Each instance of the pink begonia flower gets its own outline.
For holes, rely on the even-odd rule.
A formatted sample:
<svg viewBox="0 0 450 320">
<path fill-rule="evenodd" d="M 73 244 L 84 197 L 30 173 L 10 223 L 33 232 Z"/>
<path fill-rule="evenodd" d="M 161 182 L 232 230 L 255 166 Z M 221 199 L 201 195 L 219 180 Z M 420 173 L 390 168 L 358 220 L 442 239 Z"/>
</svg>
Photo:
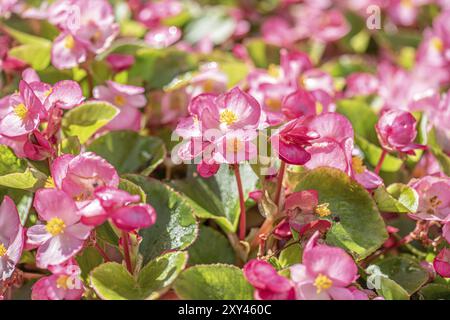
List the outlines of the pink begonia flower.
<svg viewBox="0 0 450 320">
<path fill-rule="evenodd" d="M 115 20 L 112 6 L 105 0 L 92 1 L 88 0 L 59 0 L 52 4 L 49 9 L 49 21 L 55 24 L 63 30 L 59 36 L 54 41 L 52 49 L 52 64 L 59 69 L 72 68 L 85 61 L 89 52 L 96 54 L 102 53 L 109 47 L 119 31 L 119 27 Z"/>
<path fill-rule="evenodd" d="M 450 154 L 450 126 L 448 125 L 450 122 L 450 90 L 441 96 L 440 98 L 438 93 L 433 97 L 429 99 L 429 102 L 426 106 L 424 111 L 427 115 L 431 124 L 434 126 L 437 141 L 445 153 Z"/>
<path fill-rule="evenodd" d="M 295 299 L 295 294 L 293 285 L 290 280 L 278 274 L 272 265 L 265 261 L 253 259 L 246 264 L 243 269 L 244 275 L 249 283 L 255 288 L 254 297 L 257 300 L 291 300 Z"/>
<path fill-rule="evenodd" d="M 16 265 L 19 261 L 21 257 L 24 244 L 24 229 L 21 223 L 17 209 L 12 199 L 7 196 L 5 196 L 0 206 L 0 282 L 9 278 L 13 274 Z"/>
<path fill-rule="evenodd" d="M 444 221 L 450 218 L 450 178 L 445 176 L 426 176 L 419 179 L 414 179 L 410 181 L 409 186 L 415 189 L 419 197 L 419 205 L 416 213 L 410 214 L 411 217 L 415 219 L 429 220 Z"/>
<path fill-rule="evenodd" d="M 311 237 L 304 249 L 303 253 L 302 264 L 295 265 L 290 268 L 291 278 L 294 284 L 296 291 L 296 298 L 300 300 L 352 300 L 355 298 L 354 291 L 348 288 L 358 277 L 358 270 L 356 265 L 352 258 L 341 248 L 333 247 L 317 243 L 319 232 Z"/>
<path fill-rule="evenodd" d="M 305 125 L 305 116 L 294 120 L 292 120 L 283 126 L 270 138 L 273 148 L 277 153 L 280 159 L 289 164 L 299 165 L 303 165 L 310 160 L 311 156 L 304 148 L 311 145 L 311 141 L 320 138 L 319 134 Z"/>
<path fill-rule="evenodd" d="M 51 109 L 56 108 L 67 110 L 76 106 L 84 100 L 83 92 L 80 86 L 76 81 L 68 80 L 63 80 L 56 83 L 52 86 L 49 84 L 41 82 L 39 77 L 35 70 L 29 68 L 23 71 L 22 76 L 23 80 L 27 82 L 42 104 L 48 113 Z"/>
<path fill-rule="evenodd" d="M 365 96 L 374 94 L 378 91 L 379 83 L 378 78 L 374 75 L 367 73 L 352 73 L 346 80 L 346 84 L 347 84 L 345 93 L 346 97 Z"/>
<path fill-rule="evenodd" d="M 41 268 L 46 268 L 50 265 L 57 265 L 63 263 L 77 254 L 83 247 L 84 242 L 89 236 L 92 228 L 80 223 L 80 217 L 75 202 L 69 195 L 62 191 L 53 189 L 41 189 L 36 192 L 34 202 L 34 206 L 39 216 L 39 220 L 47 222 L 44 224 L 37 224 L 31 227 L 27 231 L 27 244 L 33 247 L 38 247 L 36 258 L 36 265 Z"/>
<path fill-rule="evenodd" d="M 147 204 L 134 204 L 140 200 L 140 196 L 136 195 L 130 195 L 128 192 L 114 188 L 108 187 L 101 187 L 95 190 L 95 197 L 99 204 L 92 202 L 89 206 L 101 206 L 101 210 L 87 210 L 84 208 L 80 210 L 81 220 L 84 224 L 96 226 L 102 224 L 106 219 L 110 218 L 115 225 L 121 230 L 129 232 L 138 229 L 146 228 L 154 224 L 156 220 L 156 213 L 153 207 Z"/>
<path fill-rule="evenodd" d="M 153 28 L 159 26 L 164 19 L 178 15 L 182 12 L 182 3 L 177 0 L 166 0 L 164 1 L 156 1 L 148 2 L 143 5 L 139 4 L 136 9 L 139 10 L 138 16 L 138 20 L 149 28 Z"/>
<path fill-rule="evenodd" d="M 313 94 L 308 91 L 303 89 L 300 89 L 286 96 L 283 100 L 281 109 L 284 115 L 289 119 L 293 119 L 298 118 L 304 116 L 312 116 L 317 114 L 317 102 Z"/>
<path fill-rule="evenodd" d="M 14 7 L 18 4 L 19 0 L 2 0 L 2 2 L 0 4 L 0 17 L 9 17 L 13 11 Z"/>
<path fill-rule="evenodd" d="M 0 134 L 10 137 L 15 137 L 27 134 L 36 129 L 40 122 L 40 116 L 43 111 L 43 106 L 42 104 L 32 89 L 25 81 L 21 80 L 19 84 L 19 93 L 15 93 L 9 96 L 8 101 L 8 107 L 2 110 L 0 116 Z"/>
<path fill-rule="evenodd" d="M 201 177 L 206 178 L 208 178 L 216 174 L 220 168 L 220 164 L 213 161 L 209 161 L 209 162 L 203 160 L 202 162 L 197 165 L 197 171 Z"/>
<path fill-rule="evenodd" d="M 93 89 L 93 96 L 97 99 L 107 101 L 118 107 L 120 112 L 114 119 L 105 126 L 105 129 L 114 130 L 125 130 L 127 129 L 137 131 L 141 128 L 141 113 L 138 109 L 146 106 L 147 100 L 144 94 L 145 88 L 121 84 L 108 80 L 105 86 L 98 86 Z"/>
<path fill-rule="evenodd" d="M 446 222 L 443 227 L 442 230 L 442 234 L 445 239 L 446 239 L 449 244 L 450 242 L 450 222 Z"/>
<path fill-rule="evenodd" d="M 448 248 L 443 248 L 434 259 L 433 264 L 434 270 L 442 277 L 446 278 L 450 278 L 450 249 Z"/>
<path fill-rule="evenodd" d="M 328 204 L 319 205 L 318 194 L 316 190 L 303 190 L 305 191 L 296 192 L 289 194 L 286 198 L 284 206 L 284 211 L 287 216 L 287 220 L 291 228 L 297 231 L 301 235 L 318 230 L 323 232 L 330 228 L 331 224 L 329 221 L 322 219 L 331 215 L 331 212 L 328 208 Z"/>
<path fill-rule="evenodd" d="M 23 150 L 25 157 L 31 160 L 40 161 L 55 155 L 55 151 L 52 145 L 49 140 L 44 137 L 43 134 L 36 130 L 27 136 L 25 142 L 23 145 Z"/>
<path fill-rule="evenodd" d="M 261 107 L 253 97 L 236 87 L 227 93 L 218 95 L 212 94 L 202 94 L 192 99 L 189 108 L 191 117 L 180 120 L 175 132 L 185 140 L 178 150 L 178 156 L 183 160 L 191 160 L 201 155 L 211 165 L 213 161 L 217 163 L 238 163 L 242 161 L 249 160 L 256 155 L 256 147 L 252 142 L 256 137 L 260 125 Z"/>
<path fill-rule="evenodd" d="M 111 67 L 115 72 L 120 72 L 128 69 L 135 63 L 135 59 L 133 55 L 114 53 L 112 53 L 107 56 L 106 60 Z"/>
<path fill-rule="evenodd" d="M 80 300 L 84 292 L 84 286 L 81 279 L 81 270 L 75 260 L 73 258 L 60 265 L 54 266 L 49 266 L 49 269 L 52 273 L 52 275 L 41 278 L 33 285 L 31 295 L 31 300 Z"/>
<path fill-rule="evenodd" d="M 219 94 L 227 92 L 228 77 L 225 73 L 221 71 L 218 64 L 214 62 L 210 62 L 202 65 L 199 68 L 199 72 L 192 77 L 189 81 L 186 91 L 190 96 L 194 97 L 202 93 L 208 93 Z"/>
<path fill-rule="evenodd" d="M 416 21 L 419 11 L 420 7 L 433 1 L 431 0 L 391 0 L 387 8 L 388 13 L 392 20 L 397 24 L 404 26 L 412 26 Z"/>
<path fill-rule="evenodd" d="M 309 169 L 313 169 L 319 167 L 326 166 L 336 168 L 346 173 L 353 178 L 367 189 L 374 189 L 383 183 L 380 177 L 366 168 L 360 158 L 352 156 L 354 145 L 354 134 L 352 126 L 350 122 L 345 116 L 335 113 L 323 113 L 315 117 L 309 117 L 305 122 L 308 127 L 319 135 L 318 139 L 312 141 L 311 146 L 306 147 L 306 151 L 311 154 L 311 160 L 304 165 Z"/>
<path fill-rule="evenodd" d="M 386 150 L 391 152 L 395 151 L 412 155 L 415 155 L 414 149 L 426 149 L 426 146 L 414 143 L 417 134 L 416 125 L 416 120 L 412 114 L 408 112 L 397 110 L 386 110 L 380 117 L 375 127 L 381 146 Z"/>
<path fill-rule="evenodd" d="M 180 29 L 174 26 L 162 26 L 150 30 L 145 37 L 145 42 L 151 47 L 160 49 L 169 47 L 180 39 L 182 35 L 182 33 Z"/>
<path fill-rule="evenodd" d="M 275 16 L 271 16 L 262 24 L 261 28 L 261 32 L 263 36 L 265 42 L 276 45 L 282 47 L 288 47 L 299 40 L 301 38 L 294 32 L 295 28 L 293 22 L 286 19 L 282 17 Z"/>
<path fill-rule="evenodd" d="M 51 171 L 54 187 L 65 192 L 75 200 L 81 202 L 90 201 L 94 199 L 94 192 L 98 187 L 107 186 L 117 188 L 119 184 L 119 177 L 115 168 L 104 159 L 91 152 L 86 152 L 76 156 L 67 154 L 59 157 L 54 160 L 51 166 Z"/>
</svg>

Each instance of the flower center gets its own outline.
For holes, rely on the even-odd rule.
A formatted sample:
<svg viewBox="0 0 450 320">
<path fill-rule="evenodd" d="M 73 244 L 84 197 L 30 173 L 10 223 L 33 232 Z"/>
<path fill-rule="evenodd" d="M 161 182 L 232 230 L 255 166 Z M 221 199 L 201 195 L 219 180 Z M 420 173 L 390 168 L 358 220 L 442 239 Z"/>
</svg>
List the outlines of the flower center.
<svg viewBox="0 0 450 320">
<path fill-rule="evenodd" d="M 266 101 L 265 101 L 267 106 L 272 110 L 278 111 L 281 108 L 282 104 L 280 99 L 268 98 L 267 97 Z"/>
<path fill-rule="evenodd" d="M 438 37 L 433 37 L 431 41 L 432 46 L 439 52 L 443 52 L 444 48 L 444 45 L 442 40 Z"/>
<path fill-rule="evenodd" d="M 125 104 L 125 98 L 123 96 L 119 95 L 117 95 L 116 97 L 115 95 L 114 101 L 116 105 L 121 107 L 122 106 Z"/>
<path fill-rule="evenodd" d="M 271 77 L 278 78 L 280 75 L 280 70 L 278 66 L 274 64 L 270 64 L 268 68 L 267 74 L 268 73 Z"/>
<path fill-rule="evenodd" d="M 401 0 L 401 4 L 402 6 L 407 8 L 411 8 L 413 7 L 413 3 L 412 0 Z"/>
<path fill-rule="evenodd" d="M 215 83 L 214 82 L 213 80 L 209 79 L 207 81 L 206 79 L 204 83 L 203 84 L 203 88 L 204 92 L 213 92 Z"/>
<path fill-rule="evenodd" d="M 28 113 L 28 108 L 27 110 L 26 106 L 22 103 L 18 105 L 14 108 L 14 113 L 22 120 L 23 120 L 27 117 Z"/>
<path fill-rule="evenodd" d="M 352 164 L 353 170 L 358 174 L 363 174 L 366 168 L 363 164 L 363 160 L 359 157 L 355 156 L 356 157 L 352 157 Z"/>
<path fill-rule="evenodd" d="M 220 122 L 222 123 L 226 123 L 228 126 L 233 124 L 233 123 L 237 121 L 238 117 L 237 116 L 233 111 L 226 109 L 220 113 Z"/>
<path fill-rule="evenodd" d="M 430 205 L 432 208 L 436 208 L 440 206 L 442 203 L 442 202 L 439 198 L 439 197 L 435 195 L 436 196 L 432 196 L 429 200 Z"/>
<path fill-rule="evenodd" d="M 1 257 L 5 256 L 7 252 L 7 248 L 5 247 L 3 243 L 0 243 L 0 257 Z"/>
<path fill-rule="evenodd" d="M 50 189 L 55 188 L 55 184 L 53 179 L 50 175 L 46 180 L 44 186 L 44 188 Z"/>
<path fill-rule="evenodd" d="M 329 204 L 330 203 L 322 203 L 324 204 L 320 204 L 314 209 L 315 213 L 321 217 L 325 217 L 331 215 L 331 210 L 328 208 Z"/>
<path fill-rule="evenodd" d="M 321 102 L 317 101 L 315 105 L 316 110 L 316 114 L 321 114 L 323 112 L 324 108 L 323 104 Z"/>
<path fill-rule="evenodd" d="M 316 286 L 317 290 L 317 294 L 319 294 L 323 291 L 329 289 L 332 285 L 333 284 L 332 280 L 325 275 L 319 274 L 316 278 L 314 282 L 314 286 Z"/>
<path fill-rule="evenodd" d="M 72 50 L 75 46 L 75 40 L 73 36 L 71 35 L 67 35 L 69 36 L 66 36 L 64 40 L 64 44 L 65 48 L 70 49 L 68 50 Z"/>
<path fill-rule="evenodd" d="M 45 92 L 44 95 L 46 97 L 47 97 L 52 93 L 53 89 L 54 88 L 51 88 Z"/>
<path fill-rule="evenodd" d="M 60 234 L 61 233 L 63 233 L 66 226 L 63 220 L 59 218 L 55 217 L 54 217 L 47 222 L 46 229 L 52 236 L 56 236 Z"/>
<path fill-rule="evenodd" d="M 57 279 L 56 283 L 57 287 L 57 288 L 61 288 L 67 290 L 68 288 L 68 278 L 70 278 L 66 275 L 60 275 Z"/>
</svg>

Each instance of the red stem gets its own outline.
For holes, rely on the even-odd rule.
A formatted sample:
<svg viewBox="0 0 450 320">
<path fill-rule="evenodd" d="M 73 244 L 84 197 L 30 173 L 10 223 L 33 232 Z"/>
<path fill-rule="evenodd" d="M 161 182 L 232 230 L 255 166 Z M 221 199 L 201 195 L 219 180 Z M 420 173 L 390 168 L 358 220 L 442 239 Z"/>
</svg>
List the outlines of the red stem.
<svg viewBox="0 0 450 320">
<path fill-rule="evenodd" d="M 244 195 L 241 178 L 239 168 L 239 164 L 234 164 L 234 170 L 239 194 L 240 212 L 239 233 L 239 237 L 240 241 L 245 240 L 246 230 L 246 215 L 245 200 Z"/>
<path fill-rule="evenodd" d="M 385 158 L 387 154 L 387 151 L 383 149 L 383 150 L 377 165 L 374 171 L 377 174 L 379 174 L 380 171 Z"/>
<path fill-rule="evenodd" d="M 281 161 L 281 163 L 278 174 L 278 178 L 276 191 L 274 200 L 276 205 L 279 207 L 280 205 L 281 191 L 282 189 L 284 176 L 286 167 L 286 163 L 283 161 Z M 280 210 L 280 208 L 277 209 Z"/>
<path fill-rule="evenodd" d="M 131 261 L 129 244 L 130 242 L 129 234 L 127 232 L 123 231 L 122 234 L 123 246 L 125 262 L 126 262 L 127 269 L 131 275 L 133 273 L 132 270 L 132 265 Z"/>
<path fill-rule="evenodd" d="M 108 256 L 106 252 L 97 244 L 99 243 L 94 243 L 94 246 L 103 258 L 105 262 L 110 262 L 111 260 Z"/>
</svg>

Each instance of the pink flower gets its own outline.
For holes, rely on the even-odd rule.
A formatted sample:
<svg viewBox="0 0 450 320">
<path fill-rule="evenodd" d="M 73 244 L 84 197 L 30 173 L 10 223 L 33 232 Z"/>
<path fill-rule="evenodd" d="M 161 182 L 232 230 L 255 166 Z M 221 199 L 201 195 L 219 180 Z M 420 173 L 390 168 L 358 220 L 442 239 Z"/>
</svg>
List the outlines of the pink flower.
<svg viewBox="0 0 450 320">
<path fill-rule="evenodd" d="M 24 243 L 24 230 L 16 207 L 13 201 L 7 196 L 5 196 L 0 207 L 0 281 L 4 281 L 9 278 L 13 274 L 16 265 L 19 261 L 21 257 Z"/>
<path fill-rule="evenodd" d="M 168 26 L 162 26 L 151 30 L 146 34 L 145 38 L 145 42 L 154 48 L 166 48 L 170 46 L 176 42 L 181 38 L 182 34 L 180 29 L 174 26 L 166 27 Z"/>
<path fill-rule="evenodd" d="M 291 274 L 291 279 L 294 283 L 297 299 L 302 300 L 352 300 L 355 298 L 354 291 L 348 288 L 358 277 L 358 269 L 352 258 L 341 248 L 333 247 L 317 243 L 319 233 L 316 233 L 309 241 L 304 249 L 303 254 L 302 264 L 295 265 L 290 268 Z"/>
<path fill-rule="evenodd" d="M 40 122 L 40 115 L 43 111 L 43 105 L 35 94 L 32 89 L 25 81 L 21 80 L 19 84 L 19 93 L 12 94 L 8 99 L 8 107 L 1 111 L 0 116 L 0 134 L 10 137 L 15 137 L 27 134 L 36 129 Z"/>
<path fill-rule="evenodd" d="M 46 224 L 37 224 L 29 228 L 27 232 L 27 242 L 30 246 L 34 246 L 38 247 L 36 258 L 36 265 L 41 268 L 46 268 L 50 265 L 57 265 L 63 263 L 77 254 L 83 247 L 84 241 L 90 236 L 91 228 L 80 223 L 80 217 L 77 212 L 77 208 L 75 202 L 63 191 L 51 189 L 41 189 L 36 192 L 34 202 L 34 207 L 39 215 L 39 219 L 46 222 Z"/>
<path fill-rule="evenodd" d="M 81 220 L 84 224 L 96 226 L 102 224 L 106 219 L 110 218 L 115 225 L 121 230 L 129 232 L 138 229 L 146 228 L 154 224 L 156 220 L 156 212 L 149 204 L 133 204 L 140 201 L 140 197 L 136 195 L 131 195 L 125 191 L 110 187 L 101 187 L 95 190 L 95 200 L 80 210 Z"/>
<path fill-rule="evenodd" d="M 133 55 L 114 53 L 112 53 L 107 56 L 106 60 L 111 67 L 115 72 L 120 72 L 128 69 L 135 63 L 135 59 Z"/>
<path fill-rule="evenodd" d="M 145 3 L 145 5 L 140 5 L 135 8 L 138 10 L 140 10 L 138 14 L 138 20 L 149 28 L 153 28 L 161 25 L 162 20 L 170 17 L 178 15 L 182 10 L 182 4 L 177 0 L 166 0 L 164 1 L 154 1 Z"/>
<path fill-rule="evenodd" d="M 441 276 L 445 278 L 450 278 L 450 249 L 448 248 L 443 248 L 435 258 L 433 262 L 433 266 L 436 272 Z"/>
<path fill-rule="evenodd" d="M 287 278 L 279 275 L 272 265 L 265 261 L 253 259 L 246 264 L 243 269 L 244 275 L 249 283 L 256 288 L 255 289 L 254 296 L 256 300 L 293 300 L 295 296 L 293 285 Z"/>
<path fill-rule="evenodd" d="M 379 119 L 375 127 L 380 143 L 385 150 L 390 151 L 395 151 L 415 155 L 414 149 L 426 149 L 426 146 L 415 144 L 414 141 L 417 134 L 416 125 L 416 121 L 413 115 L 408 112 L 397 110 L 388 110 L 383 113 Z"/>
<path fill-rule="evenodd" d="M 368 189 L 372 189 L 382 184 L 382 181 L 380 177 L 366 168 L 360 158 L 352 156 L 354 145 L 354 134 L 352 126 L 350 122 L 345 116 L 335 113 L 324 113 L 314 117 L 309 117 L 306 122 L 309 128 L 317 133 L 320 137 L 312 142 L 311 146 L 306 147 L 306 151 L 311 154 L 311 160 L 304 165 L 309 169 L 312 169 L 323 166 L 327 166 L 336 168 L 344 172 Z"/>
<path fill-rule="evenodd" d="M 144 94 L 145 88 L 121 84 L 108 80 L 106 86 L 98 86 L 94 88 L 93 93 L 95 99 L 107 101 L 118 107 L 120 109 L 120 113 L 110 122 L 105 127 L 106 129 L 113 130 L 123 130 L 128 129 L 138 131 L 141 125 L 141 114 L 138 109 L 143 107 L 146 105 L 147 101 Z"/>
<path fill-rule="evenodd" d="M 74 259 L 69 259 L 67 262 L 57 266 L 49 266 L 49 269 L 52 273 L 52 275 L 41 278 L 33 285 L 31 296 L 32 300 L 80 300 L 84 292 L 84 287 L 80 278 L 81 270 Z"/>
<path fill-rule="evenodd" d="M 419 206 L 416 213 L 409 215 L 415 219 L 431 220 L 444 221 L 450 217 L 450 178 L 443 176 L 442 177 L 436 176 L 426 176 L 419 179 L 414 179 L 408 184 L 417 191 L 419 198 Z"/>
<path fill-rule="evenodd" d="M 347 83 L 345 95 L 348 97 L 361 96 L 365 96 L 375 94 L 378 90 L 379 83 L 377 77 L 371 74 L 367 73 L 352 73 L 346 80 L 346 85 Z"/>
<path fill-rule="evenodd" d="M 278 132 L 271 137 L 272 146 L 277 153 L 280 159 L 289 164 L 303 165 L 310 160 L 311 156 L 305 149 L 305 147 L 311 145 L 312 140 L 319 138 L 319 135 L 308 127 L 305 123 L 306 118 L 302 117 L 294 120 L 292 120 L 280 128 Z"/>
<path fill-rule="evenodd" d="M 215 161 L 210 161 L 210 163 L 207 162 L 207 161 L 203 161 L 197 165 L 197 171 L 201 177 L 206 178 L 208 178 L 216 174 L 220 168 L 220 164 L 213 162 Z"/>
<path fill-rule="evenodd" d="M 324 232 L 331 227 L 331 223 L 329 221 L 322 219 L 331 215 L 331 212 L 328 208 L 328 204 L 323 204 L 319 205 L 318 194 L 316 190 L 303 190 L 305 191 L 296 192 L 289 194 L 286 198 L 284 208 L 290 228 L 295 229 L 301 236 L 308 232 L 310 234 L 317 230 Z"/>
<path fill-rule="evenodd" d="M 67 154 L 59 157 L 53 161 L 51 168 L 53 183 L 56 188 L 63 191 L 73 199 L 83 204 L 83 202 L 88 202 L 94 199 L 94 192 L 98 187 L 107 186 L 117 188 L 119 183 L 119 177 L 115 168 L 104 159 L 90 152 L 86 152 L 76 156 Z"/>
<path fill-rule="evenodd" d="M 57 25 L 62 29 L 61 33 L 54 41 L 52 49 L 52 64 L 59 69 L 72 68 L 85 61 L 89 52 L 96 54 L 102 53 L 109 47 L 119 31 L 119 26 L 114 21 L 114 15 L 112 7 L 107 0 L 90 1 L 88 0 L 59 0 L 51 5 L 49 9 L 49 21 Z"/>
<path fill-rule="evenodd" d="M 179 121 L 176 131 L 185 141 L 178 151 L 179 157 L 184 160 L 191 160 L 202 155 L 204 160 L 210 165 L 217 163 L 237 163 L 253 158 L 256 154 L 256 147 L 253 143 L 260 125 L 261 108 L 258 103 L 253 97 L 236 87 L 227 93 L 218 95 L 212 94 L 202 94 L 192 99 L 189 108 L 191 117 Z"/>
</svg>

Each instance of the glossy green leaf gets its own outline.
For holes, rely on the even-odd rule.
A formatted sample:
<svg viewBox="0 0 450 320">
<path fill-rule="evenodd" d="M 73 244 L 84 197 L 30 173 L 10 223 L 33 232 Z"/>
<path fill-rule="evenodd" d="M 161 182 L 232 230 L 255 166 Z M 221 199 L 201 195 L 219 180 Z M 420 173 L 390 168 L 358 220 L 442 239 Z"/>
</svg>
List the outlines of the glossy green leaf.
<svg viewBox="0 0 450 320">
<path fill-rule="evenodd" d="M 384 212 L 405 213 L 412 213 L 416 212 L 419 204 L 419 197 L 416 191 L 412 188 L 404 184 L 396 183 L 392 184 L 386 188 L 383 186 L 378 187 L 374 192 L 374 198 L 380 211 Z"/>
<path fill-rule="evenodd" d="M 319 195 L 319 203 L 328 203 L 333 216 L 339 217 L 339 222 L 334 224 L 331 229 L 327 234 L 327 242 L 333 245 L 341 246 L 354 255 L 357 260 L 363 259 L 375 251 L 384 243 L 387 238 L 387 234 L 384 223 L 376 205 L 370 194 L 364 188 L 341 171 L 336 169 L 323 167 L 315 169 L 305 174 L 297 186 L 296 191 L 312 189 L 317 190 Z"/>
<path fill-rule="evenodd" d="M 241 269 L 230 265 L 217 264 L 215 265 L 199 265 L 189 268 L 182 273 L 174 284 L 174 288 L 177 295 L 182 299 L 197 300 L 249 300 L 253 299 L 253 288 L 245 279 Z"/>
</svg>

